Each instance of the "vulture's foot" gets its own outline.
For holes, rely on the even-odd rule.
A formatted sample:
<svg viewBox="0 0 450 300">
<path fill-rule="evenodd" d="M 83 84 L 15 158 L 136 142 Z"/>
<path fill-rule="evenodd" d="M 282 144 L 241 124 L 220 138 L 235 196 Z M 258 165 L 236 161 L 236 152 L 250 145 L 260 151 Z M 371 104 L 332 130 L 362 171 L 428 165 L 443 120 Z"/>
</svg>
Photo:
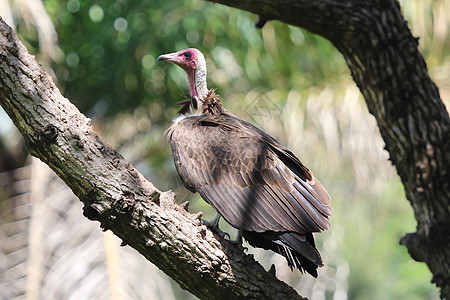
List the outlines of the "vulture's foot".
<svg viewBox="0 0 450 300">
<path fill-rule="evenodd" d="M 239 247 L 243 247 L 241 248 L 245 251 L 248 251 L 248 248 L 243 246 L 242 230 L 238 230 L 237 233 L 236 238 L 234 240 L 230 240 L 230 243 L 234 244 Z"/>
<path fill-rule="evenodd" d="M 230 240 L 231 243 L 239 245 L 242 245 L 243 240 L 242 239 L 242 230 L 238 230 L 237 233 L 236 238 L 234 240 Z"/>
<path fill-rule="evenodd" d="M 218 234 L 220 236 L 225 239 L 228 237 L 229 240 L 230 236 L 228 233 L 227 233 L 221 230 L 219 227 L 220 214 L 218 213 L 216 213 L 214 217 L 211 221 L 207 221 L 203 219 L 202 218 L 202 223 L 207 227 L 214 233 Z"/>
</svg>

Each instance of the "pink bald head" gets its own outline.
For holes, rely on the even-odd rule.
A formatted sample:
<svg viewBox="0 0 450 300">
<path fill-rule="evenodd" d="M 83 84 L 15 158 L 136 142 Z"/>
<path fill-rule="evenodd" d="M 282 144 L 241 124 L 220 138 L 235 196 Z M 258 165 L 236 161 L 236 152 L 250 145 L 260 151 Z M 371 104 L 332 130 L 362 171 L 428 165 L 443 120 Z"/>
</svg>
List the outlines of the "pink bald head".
<svg viewBox="0 0 450 300">
<path fill-rule="evenodd" d="M 198 50 L 194 48 L 189 48 L 176 52 L 162 55 L 157 58 L 157 62 L 164 60 L 171 62 L 176 64 L 182 68 L 186 71 L 190 69 L 196 69 L 198 66 L 198 56 L 203 54 Z"/>
<path fill-rule="evenodd" d="M 197 49 L 193 48 L 189 48 L 176 52 L 162 55 L 157 58 L 157 62 L 165 60 L 176 64 L 182 68 L 186 72 L 188 79 L 189 83 L 189 87 L 191 96 L 203 98 L 206 94 L 207 90 L 206 85 L 206 65 L 204 57 L 202 53 Z"/>
</svg>

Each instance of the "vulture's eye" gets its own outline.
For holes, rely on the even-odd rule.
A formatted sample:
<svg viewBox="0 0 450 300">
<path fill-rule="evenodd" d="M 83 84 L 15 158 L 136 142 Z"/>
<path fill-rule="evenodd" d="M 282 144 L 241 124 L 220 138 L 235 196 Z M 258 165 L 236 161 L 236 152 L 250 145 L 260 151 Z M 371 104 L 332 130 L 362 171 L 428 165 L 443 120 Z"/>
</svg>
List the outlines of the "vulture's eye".
<svg viewBox="0 0 450 300">
<path fill-rule="evenodd" d="M 191 53 L 190 52 L 186 52 L 183 54 L 186 59 L 192 58 L 191 57 Z"/>
</svg>

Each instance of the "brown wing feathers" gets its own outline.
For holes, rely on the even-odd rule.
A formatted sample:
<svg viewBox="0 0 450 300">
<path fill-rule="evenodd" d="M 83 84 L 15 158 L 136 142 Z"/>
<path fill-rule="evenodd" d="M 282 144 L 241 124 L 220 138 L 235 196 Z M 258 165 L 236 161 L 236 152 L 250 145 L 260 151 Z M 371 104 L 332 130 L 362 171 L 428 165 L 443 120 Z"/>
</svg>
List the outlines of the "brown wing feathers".
<svg viewBox="0 0 450 300">
<path fill-rule="evenodd" d="M 179 151 L 183 151 L 187 154 L 179 158 L 182 169 L 180 173 L 181 177 L 196 190 L 209 194 L 213 193 L 219 194 L 206 200 L 217 209 L 222 216 L 233 225 L 239 228 L 243 226 L 249 230 L 255 230 L 249 224 L 245 224 L 246 220 L 255 225 L 258 218 L 262 218 L 262 222 L 285 224 L 282 226 L 268 227 L 267 230 L 298 230 L 302 228 L 309 232 L 317 232 L 330 227 L 326 216 L 331 215 L 331 210 L 325 201 L 315 189 L 322 185 L 310 185 L 314 178 L 291 160 L 289 164 L 294 164 L 296 168 L 286 165 L 266 143 L 258 142 L 258 137 L 250 137 L 237 139 L 232 135 L 245 135 L 237 126 L 233 131 L 228 131 L 225 138 L 220 126 L 211 126 L 211 124 L 220 124 L 216 119 L 206 116 L 199 116 L 183 119 L 177 126 L 180 130 L 173 130 L 172 142 Z M 247 211 L 250 215 L 256 210 L 252 217 L 246 219 L 233 211 Z M 254 189 L 253 194 L 240 191 L 246 187 Z M 244 145 L 233 145 L 233 140 L 244 141 Z M 253 205 L 249 195 L 258 199 Z M 283 219 L 286 215 L 291 217 L 289 223 Z M 189 131 L 181 130 L 183 125 L 189 127 Z M 207 121 L 210 126 L 199 126 Z M 297 168 L 303 172 L 298 176 Z M 253 206 L 247 209 L 241 205 Z M 184 136 L 186 132 L 190 132 L 190 136 Z M 198 124 L 198 128 L 194 126 L 193 122 Z M 228 218 L 227 214 L 233 215 Z"/>
</svg>

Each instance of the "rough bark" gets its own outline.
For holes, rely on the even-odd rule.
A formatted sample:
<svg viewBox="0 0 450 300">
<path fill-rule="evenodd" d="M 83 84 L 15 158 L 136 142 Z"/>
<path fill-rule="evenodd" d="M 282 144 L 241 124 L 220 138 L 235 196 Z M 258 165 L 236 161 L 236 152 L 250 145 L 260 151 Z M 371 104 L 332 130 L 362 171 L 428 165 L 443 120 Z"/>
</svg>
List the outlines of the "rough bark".
<svg viewBox="0 0 450 300">
<path fill-rule="evenodd" d="M 279 1 L 261 0 L 209 0 L 252 12 L 261 16 L 256 26 L 263 26 L 266 21 L 274 19 L 306 29 L 330 40 L 343 55 L 354 79 L 365 98 L 370 112 L 375 116 L 387 149 L 405 188 L 407 198 L 413 207 L 417 223 L 417 232 L 408 234 L 401 239 L 400 243 L 405 245 L 413 259 L 426 263 L 433 274 L 433 280 L 441 290 L 441 298 L 450 299 L 450 124 L 449 115 L 439 95 L 438 89 L 429 76 L 425 62 L 417 47 L 418 39 L 414 38 L 401 14 L 399 3 L 393 0 L 343 0 L 339 1 L 333 0 L 312 1 L 308 0 L 283 0 Z"/>
<path fill-rule="evenodd" d="M 200 221 L 201 214 L 193 215 L 186 211 L 187 206 L 179 206 L 174 202 L 175 195 L 171 192 L 161 192 L 149 182 L 128 162 L 99 137 L 93 130 L 89 119 L 82 115 L 75 106 L 62 96 L 50 77 L 27 51 L 10 27 L 0 19 L 0 103 L 24 137 L 31 154 L 39 158 L 55 171 L 84 203 L 84 215 L 90 219 L 99 221 L 104 230 L 109 229 L 122 239 L 124 245 L 128 244 L 152 262 L 186 289 L 202 299 L 302 299 L 295 290 L 269 273 L 249 255 L 244 254 L 242 249 L 213 235 Z"/>
</svg>

